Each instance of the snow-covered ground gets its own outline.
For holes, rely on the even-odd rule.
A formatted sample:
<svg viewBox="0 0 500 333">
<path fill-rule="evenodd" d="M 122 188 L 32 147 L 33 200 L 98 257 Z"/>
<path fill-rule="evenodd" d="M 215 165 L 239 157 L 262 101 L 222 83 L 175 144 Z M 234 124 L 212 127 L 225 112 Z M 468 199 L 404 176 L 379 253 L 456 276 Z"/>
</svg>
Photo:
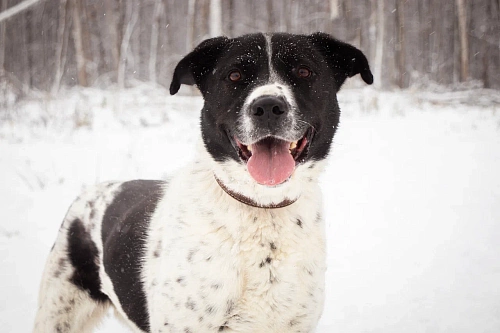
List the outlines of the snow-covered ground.
<svg viewBox="0 0 500 333">
<path fill-rule="evenodd" d="M 343 113 L 328 167 L 322 178 L 327 224 L 328 246 L 327 299 L 323 317 L 316 332 L 372 332 L 389 333 L 411 332 L 500 333 L 500 93 L 481 90 L 458 92 L 424 92 L 420 91 L 380 92 L 367 88 L 342 91 L 338 97 Z M 120 93 L 90 89 L 65 91 L 59 99 L 27 102 L 0 111 L 0 296 L 0 327 L 2 332 L 29 332 L 35 313 L 39 281 L 45 260 L 68 205 L 83 187 L 100 181 L 114 179 L 159 178 L 186 163 L 194 153 L 194 145 L 198 138 L 198 117 L 202 99 L 194 97 L 170 97 L 166 92 L 146 85 Z M 125 332 L 115 319 L 107 319 L 99 332 Z"/>
</svg>

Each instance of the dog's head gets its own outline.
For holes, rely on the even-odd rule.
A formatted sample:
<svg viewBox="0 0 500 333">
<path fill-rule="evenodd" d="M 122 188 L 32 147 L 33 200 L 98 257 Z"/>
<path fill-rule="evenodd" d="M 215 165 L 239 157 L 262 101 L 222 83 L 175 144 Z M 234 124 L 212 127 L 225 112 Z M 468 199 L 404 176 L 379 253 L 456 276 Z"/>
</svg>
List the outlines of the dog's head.
<svg viewBox="0 0 500 333">
<path fill-rule="evenodd" d="M 275 202 L 286 198 L 293 199 L 300 195 L 304 184 L 317 176 L 321 163 L 326 157 L 339 122 L 339 108 L 336 95 L 346 78 L 359 74 L 367 84 L 372 84 L 373 78 L 367 60 L 361 51 L 350 45 L 339 41 L 323 33 L 300 35 L 278 33 L 274 34 L 253 34 L 231 39 L 222 36 L 206 40 L 180 61 L 175 70 L 169 93 L 176 94 L 182 84 L 195 85 L 199 88 L 205 101 L 202 113 L 202 134 L 205 147 L 215 163 L 213 167 L 215 175 L 230 189 L 260 202 Z"/>
</svg>

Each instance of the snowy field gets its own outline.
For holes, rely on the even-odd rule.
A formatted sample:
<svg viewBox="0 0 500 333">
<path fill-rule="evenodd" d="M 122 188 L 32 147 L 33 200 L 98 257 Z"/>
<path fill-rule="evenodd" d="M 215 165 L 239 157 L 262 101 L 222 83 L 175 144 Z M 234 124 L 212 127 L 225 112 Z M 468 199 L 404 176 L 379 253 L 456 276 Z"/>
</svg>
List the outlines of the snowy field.
<svg viewBox="0 0 500 333">
<path fill-rule="evenodd" d="M 346 90 L 339 94 L 342 118 L 327 169 L 321 180 L 325 199 L 328 242 L 327 301 L 317 332 L 444 333 L 500 333 L 500 96 L 498 92 L 480 90 L 457 92 L 426 92 L 420 91 L 380 92 L 367 88 Z M 45 260 L 67 208 L 75 196 L 86 186 L 105 180 L 144 178 L 160 178 L 186 163 L 194 154 L 194 145 L 198 139 L 198 117 L 202 99 L 195 97 L 169 97 L 166 91 L 143 86 L 120 93 L 89 89 L 65 91 L 58 99 L 26 102 L 0 110 L 0 292 L 0 332 L 30 332 L 34 318 L 39 283 Z M 126 332 L 115 319 L 106 319 L 99 332 Z"/>
</svg>

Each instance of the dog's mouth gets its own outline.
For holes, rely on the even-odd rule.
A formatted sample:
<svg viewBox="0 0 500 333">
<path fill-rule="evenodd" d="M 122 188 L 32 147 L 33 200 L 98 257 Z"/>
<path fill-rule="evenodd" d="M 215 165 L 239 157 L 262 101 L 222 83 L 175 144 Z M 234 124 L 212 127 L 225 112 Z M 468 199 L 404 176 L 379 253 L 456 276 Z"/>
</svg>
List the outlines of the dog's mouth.
<svg viewBox="0 0 500 333">
<path fill-rule="evenodd" d="M 306 159 L 313 136 L 313 131 L 310 127 L 300 139 L 293 141 L 288 141 L 272 136 L 265 137 L 251 144 L 245 145 L 235 136 L 233 137 L 239 157 L 246 163 L 250 175 L 260 184 L 270 186 L 275 186 L 284 183 L 290 178 L 298 164 L 303 163 Z"/>
</svg>

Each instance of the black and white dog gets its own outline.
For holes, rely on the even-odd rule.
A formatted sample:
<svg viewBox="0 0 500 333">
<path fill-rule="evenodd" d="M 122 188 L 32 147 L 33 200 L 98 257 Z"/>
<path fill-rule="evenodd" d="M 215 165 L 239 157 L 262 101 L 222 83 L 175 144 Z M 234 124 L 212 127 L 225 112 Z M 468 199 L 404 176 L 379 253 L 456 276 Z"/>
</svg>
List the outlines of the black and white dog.
<svg viewBox="0 0 500 333">
<path fill-rule="evenodd" d="M 202 143 L 193 162 L 167 181 L 141 180 L 105 183 L 85 192 L 70 207 L 48 259 L 42 281 L 34 332 L 91 332 L 110 306 L 136 332 L 215 332 L 313 332 L 321 315 L 324 300 L 325 240 L 321 193 L 317 182 L 339 122 L 339 108 L 336 95 L 346 78 L 359 74 L 368 85 L 373 81 L 367 60 L 361 51 L 326 34 L 298 35 L 279 33 L 247 35 L 233 39 L 222 37 L 206 40 L 179 62 L 174 73 L 169 93 L 176 94 L 182 84 L 196 85 L 203 94 L 204 104 L 201 115 Z"/>
</svg>

